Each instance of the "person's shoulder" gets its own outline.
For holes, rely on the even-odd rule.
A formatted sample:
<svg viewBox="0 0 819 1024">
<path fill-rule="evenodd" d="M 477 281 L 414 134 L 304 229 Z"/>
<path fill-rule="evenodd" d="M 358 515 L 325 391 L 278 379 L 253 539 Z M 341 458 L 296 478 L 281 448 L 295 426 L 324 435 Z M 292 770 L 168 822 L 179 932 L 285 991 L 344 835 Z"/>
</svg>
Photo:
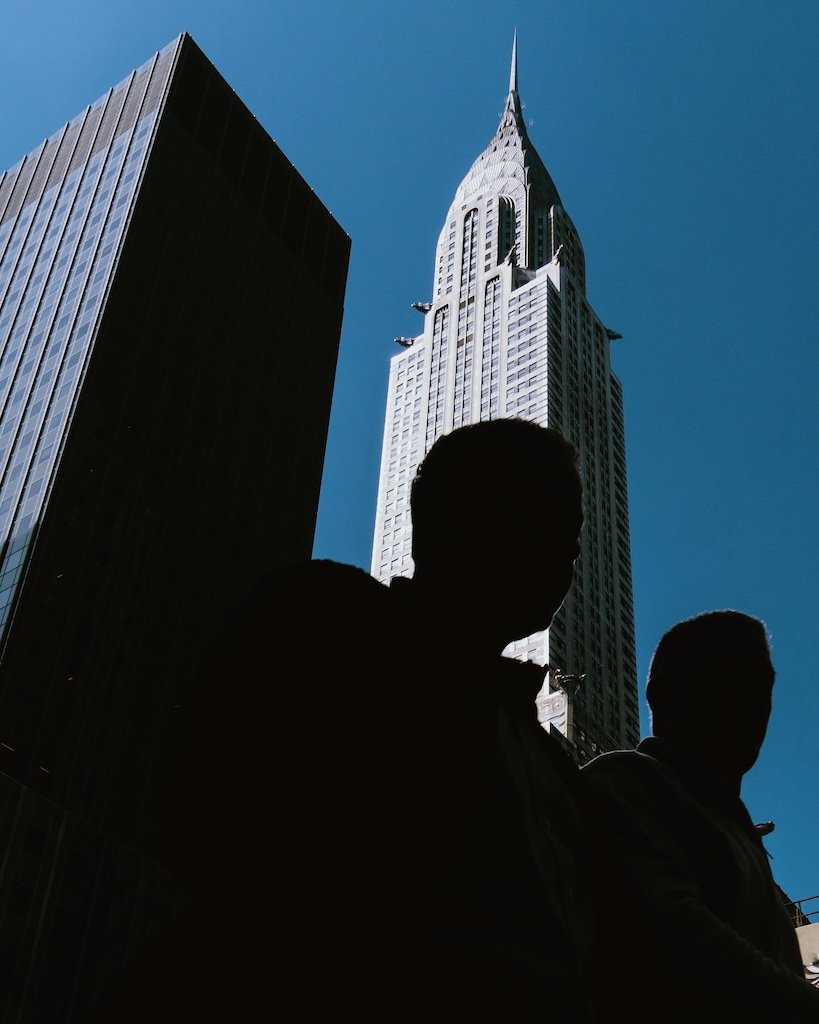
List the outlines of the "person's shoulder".
<svg viewBox="0 0 819 1024">
<path fill-rule="evenodd" d="M 303 583 L 309 584 L 319 582 L 334 585 L 347 585 L 373 589 L 384 589 L 382 585 L 364 569 L 352 564 L 325 558 L 287 562 L 274 569 L 266 578 L 266 583 L 278 586 L 291 586 Z"/>
<path fill-rule="evenodd" d="M 305 600 L 322 604 L 337 602 L 340 612 L 344 610 L 343 602 L 359 599 L 376 601 L 385 597 L 388 589 L 362 568 L 351 564 L 328 559 L 311 559 L 282 564 L 257 582 L 254 594 L 260 603 L 283 602 L 282 609 L 285 613 L 291 602 Z"/>
<path fill-rule="evenodd" d="M 312 611 L 314 616 L 321 616 L 327 625 L 362 626 L 388 614 L 391 603 L 388 588 L 363 569 L 351 564 L 325 559 L 315 559 L 298 567 L 291 567 L 283 573 L 283 584 L 294 600 L 304 600 L 305 608 Z"/>
<path fill-rule="evenodd" d="M 607 801 L 613 801 L 619 804 L 657 806 L 668 800 L 673 802 L 685 799 L 685 788 L 667 766 L 647 751 L 642 743 L 635 749 L 615 750 L 598 755 L 582 766 L 581 773 L 587 791 Z"/>
<path fill-rule="evenodd" d="M 592 791 L 607 790 L 612 787 L 616 789 L 641 775 L 647 769 L 643 762 L 643 756 L 634 749 L 619 749 L 599 754 L 583 764 L 580 769 L 585 785 Z"/>
<path fill-rule="evenodd" d="M 640 770 L 646 756 L 636 749 L 618 749 L 599 754 L 588 761 L 581 768 L 586 773 L 597 773 L 613 771 L 629 771 L 635 769 Z"/>
<path fill-rule="evenodd" d="M 644 749 L 643 742 L 635 748 L 613 750 L 599 754 L 584 764 L 581 769 L 588 778 L 625 777 L 633 776 L 640 777 L 649 777 L 667 774 L 666 770 L 659 761 Z"/>
<path fill-rule="evenodd" d="M 390 613 L 387 588 L 364 570 L 351 564 L 325 559 L 311 559 L 285 563 L 258 577 L 247 598 L 238 609 L 225 631 L 231 642 L 246 642 L 279 648 L 285 646 L 295 652 L 297 647 L 304 653 L 322 651 L 329 652 L 332 647 L 361 640 L 384 629 Z"/>
</svg>

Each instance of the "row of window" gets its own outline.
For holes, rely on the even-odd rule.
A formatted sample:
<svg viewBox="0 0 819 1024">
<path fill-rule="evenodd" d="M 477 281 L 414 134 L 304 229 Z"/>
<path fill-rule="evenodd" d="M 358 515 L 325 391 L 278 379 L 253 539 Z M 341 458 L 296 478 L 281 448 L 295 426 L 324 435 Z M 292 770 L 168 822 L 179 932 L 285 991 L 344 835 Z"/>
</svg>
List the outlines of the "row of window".
<svg viewBox="0 0 819 1024">
<path fill-rule="evenodd" d="M 22 521 L 39 514 L 82 370 L 95 322 L 124 225 L 125 211 L 133 197 L 137 172 L 144 159 L 151 124 L 139 124 L 139 142 L 130 136 L 120 136 L 108 150 L 100 150 L 36 202 L 28 205 L 10 234 L 10 240 L 25 231 L 24 261 L 16 262 L 0 321 L 14 326 L 1 340 L 0 381 L 6 380 L 8 400 L 3 410 L 0 431 L 0 536 L 20 535 Z M 16 248 L 10 245 L 3 255 L 0 267 L 6 268 Z M 14 309 L 7 308 L 11 296 L 23 303 Z M 0 613 L 0 629 L 8 611 Z"/>
</svg>

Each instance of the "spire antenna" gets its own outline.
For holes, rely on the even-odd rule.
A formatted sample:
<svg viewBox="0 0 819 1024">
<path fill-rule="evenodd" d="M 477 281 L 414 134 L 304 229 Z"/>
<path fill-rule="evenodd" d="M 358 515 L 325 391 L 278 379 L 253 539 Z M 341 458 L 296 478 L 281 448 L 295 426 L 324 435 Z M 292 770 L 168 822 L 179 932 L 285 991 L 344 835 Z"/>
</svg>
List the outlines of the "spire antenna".
<svg viewBox="0 0 819 1024">
<path fill-rule="evenodd" d="M 513 38 L 512 56 L 511 61 L 509 85 L 509 93 L 518 92 L 518 78 L 517 55 L 517 33 L 515 27 Z"/>
</svg>

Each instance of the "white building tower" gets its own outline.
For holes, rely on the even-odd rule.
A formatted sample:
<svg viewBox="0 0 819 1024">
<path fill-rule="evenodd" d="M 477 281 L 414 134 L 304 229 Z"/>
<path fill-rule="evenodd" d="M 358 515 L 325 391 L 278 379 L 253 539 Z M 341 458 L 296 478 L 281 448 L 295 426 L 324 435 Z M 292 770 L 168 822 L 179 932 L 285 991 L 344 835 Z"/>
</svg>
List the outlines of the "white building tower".
<svg viewBox="0 0 819 1024">
<path fill-rule="evenodd" d="M 424 316 L 424 332 L 413 338 L 396 338 L 402 349 L 391 359 L 371 573 L 382 581 L 412 573 L 409 491 L 417 465 L 438 436 L 467 423 L 502 417 L 520 417 L 560 430 L 576 444 L 582 454 L 586 515 L 581 554 L 570 594 L 549 630 L 513 644 L 505 653 L 546 666 L 538 707 L 540 720 L 566 734 L 581 762 L 599 751 L 637 744 L 639 733 L 622 396 L 622 387 L 610 367 L 609 344 L 620 335 L 606 328 L 587 301 L 583 250 L 575 227 L 562 206 L 556 186 L 527 136 L 518 90 L 516 39 L 513 46 L 508 96 L 498 130 L 458 187 L 438 240 L 431 302 L 412 303 Z"/>
</svg>

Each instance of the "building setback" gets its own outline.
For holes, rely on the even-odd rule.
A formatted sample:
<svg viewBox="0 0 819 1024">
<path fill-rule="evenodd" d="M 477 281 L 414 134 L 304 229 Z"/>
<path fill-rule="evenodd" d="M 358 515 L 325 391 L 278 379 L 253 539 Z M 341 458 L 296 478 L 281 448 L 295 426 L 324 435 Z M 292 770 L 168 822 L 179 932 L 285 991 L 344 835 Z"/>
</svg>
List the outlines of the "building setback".
<svg viewBox="0 0 819 1024">
<path fill-rule="evenodd" d="M 609 342 L 620 336 L 606 328 L 587 301 L 584 256 L 578 233 L 561 203 L 557 188 L 528 137 L 518 92 L 517 45 L 514 41 L 508 96 L 497 132 L 459 185 L 438 240 L 431 301 L 412 303 L 424 315 L 424 330 L 416 337 L 396 339 L 402 349 L 391 359 L 371 571 L 380 581 L 412 573 L 409 491 L 416 467 L 437 437 L 464 424 L 501 417 L 521 417 L 562 431 L 577 445 L 582 456 L 586 515 L 581 552 L 571 593 L 548 631 L 513 644 L 505 653 L 550 667 L 537 703 L 540 720 L 567 735 L 580 761 L 604 750 L 637 744 L 639 733 L 622 390 L 610 364 Z"/>
<path fill-rule="evenodd" d="M 343 310 L 351 240 L 189 36 L 184 33 L 0 177 L 0 836 L 5 858 L 0 879 L 0 1020 L 88 1022 L 90 1007 L 139 942 L 169 915 L 178 897 L 166 863 L 160 808 L 179 715 L 193 693 L 204 647 L 264 570 L 311 555 Z M 231 757 L 231 737 L 214 737 L 211 773 Z"/>
</svg>

